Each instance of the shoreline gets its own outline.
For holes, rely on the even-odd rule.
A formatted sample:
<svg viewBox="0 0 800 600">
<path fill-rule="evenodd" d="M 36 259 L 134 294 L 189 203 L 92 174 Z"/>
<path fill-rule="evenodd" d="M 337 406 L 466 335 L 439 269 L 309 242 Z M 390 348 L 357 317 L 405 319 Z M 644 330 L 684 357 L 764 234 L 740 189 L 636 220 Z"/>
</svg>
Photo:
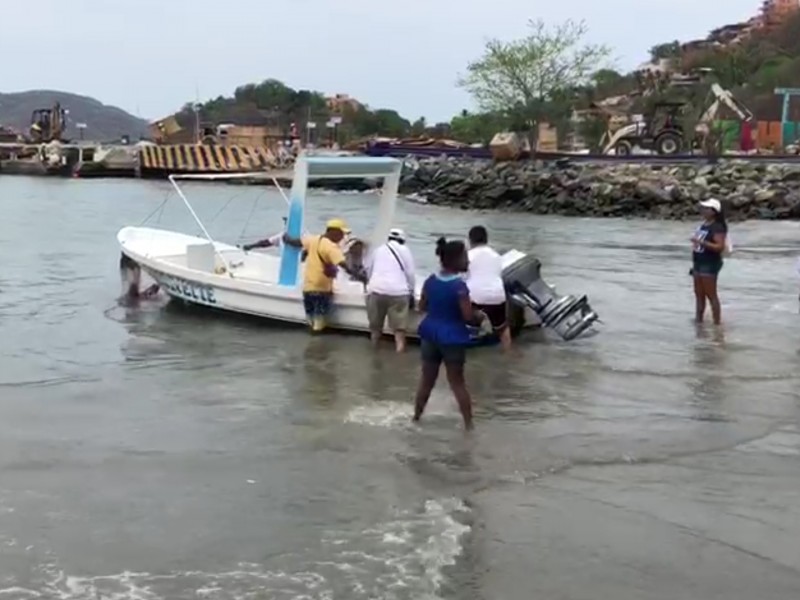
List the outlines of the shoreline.
<svg viewBox="0 0 800 600">
<path fill-rule="evenodd" d="M 698 201 L 714 197 L 722 202 L 730 221 L 762 220 L 800 220 L 800 162 L 764 162 L 723 158 L 715 162 L 676 163 L 659 161 L 625 162 L 597 162 L 568 160 L 499 162 L 442 156 L 422 159 L 405 156 L 399 190 L 407 200 L 421 204 L 471 210 L 592 218 L 636 218 L 660 220 L 684 220 L 696 218 Z M 216 181 L 228 185 L 248 185 L 274 187 L 276 181 L 284 189 L 291 188 L 293 173 L 288 168 L 261 172 L 243 173 L 236 179 Z M 380 183 L 369 179 L 330 179 L 309 182 L 309 188 L 334 192 L 369 192 L 380 188 Z M 144 180 L 163 179 L 153 172 L 137 177 Z M 107 178 L 104 172 L 91 172 L 88 179 Z M 0 174 L 35 175 L 7 170 Z M 110 178 L 119 178 L 121 174 L 115 172 Z"/>
</svg>

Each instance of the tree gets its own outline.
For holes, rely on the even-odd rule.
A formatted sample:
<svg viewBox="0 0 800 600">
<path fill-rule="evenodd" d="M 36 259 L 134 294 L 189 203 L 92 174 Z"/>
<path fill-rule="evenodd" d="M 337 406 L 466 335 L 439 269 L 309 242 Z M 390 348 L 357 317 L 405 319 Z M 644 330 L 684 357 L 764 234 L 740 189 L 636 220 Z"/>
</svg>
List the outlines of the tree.
<svg viewBox="0 0 800 600">
<path fill-rule="evenodd" d="M 424 135 L 427 129 L 427 123 L 425 117 L 421 117 L 411 124 L 411 135 L 417 137 Z"/>
<path fill-rule="evenodd" d="M 591 75 L 591 87 L 592 95 L 599 99 L 614 95 L 617 95 L 631 91 L 632 83 L 629 78 L 627 78 L 614 69 L 606 68 L 601 68 Z"/>
<path fill-rule="evenodd" d="M 401 117 L 396 111 L 387 109 L 380 109 L 372 111 L 363 105 L 355 109 L 347 106 L 342 113 L 343 121 L 343 132 L 345 136 L 365 137 L 375 135 L 381 135 L 391 137 L 403 137 L 408 134 L 411 124 Z"/>
<path fill-rule="evenodd" d="M 651 48 L 650 51 L 651 61 L 655 63 L 663 59 L 668 59 L 679 58 L 681 54 L 681 45 L 677 40 L 671 42 L 659 44 Z"/>
<path fill-rule="evenodd" d="M 408 121 L 399 115 L 397 111 L 388 109 L 378 109 L 373 112 L 375 129 L 372 133 L 380 133 L 392 137 L 403 137 L 408 135 L 411 125 Z"/>
<path fill-rule="evenodd" d="M 606 62 L 611 50 L 603 45 L 585 44 L 583 39 L 588 29 L 583 22 L 567 21 L 551 29 L 541 20 L 529 21 L 530 34 L 522 39 L 506 42 L 495 39 L 487 42 L 483 56 L 468 65 L 466 75 L 459 80 L 459 85 L 467 90 L 483 110 L 504 115 L 511 121 L 531 131 L 537 123 L 545 117 L 555 96 L 588 83 L 591 75 Z"/>
<path fill-rule="evenodd" d="M 507 128 L 509 122 L 503 116 L 496 113 L 480 113 L 474 114 L 464 110 L 459 115 L 453 118 L 450 123 L 450 134 L 455 140 L 467 143 L 480 143 L 485 144 L 489 143 L 495 134 Z"/>
<path fill-rule="evenodd" d="M 586 145 L 590 150 L 601 151 L 600 143 L 608 128 L 607 118 L 600 114 L 592 114 L 586 116 L 578 125 L 577 132 L 584 141 Z"/>
</svg>

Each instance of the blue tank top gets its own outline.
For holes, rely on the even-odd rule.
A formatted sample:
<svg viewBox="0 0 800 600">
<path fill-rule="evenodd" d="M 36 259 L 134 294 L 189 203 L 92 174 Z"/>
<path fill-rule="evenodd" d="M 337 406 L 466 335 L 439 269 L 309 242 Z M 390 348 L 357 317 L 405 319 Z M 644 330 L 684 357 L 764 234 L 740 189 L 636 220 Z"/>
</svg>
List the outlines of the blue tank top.
<svg viewBox="0 0 800 600">
<path fill-rule="evenodd" d="M 443 345 L 469 345 L 471 341 L 469 329 L 462 315 L 459 300 L 464 296 L 469 297 L 468 289 L 463 279 L 456 275 L 450 276 L 433 274 L 424 282 L 423 289 L 427 302 L 426 314 L 419 327 L 419 334 L 421 339 Z"/>
</svg>

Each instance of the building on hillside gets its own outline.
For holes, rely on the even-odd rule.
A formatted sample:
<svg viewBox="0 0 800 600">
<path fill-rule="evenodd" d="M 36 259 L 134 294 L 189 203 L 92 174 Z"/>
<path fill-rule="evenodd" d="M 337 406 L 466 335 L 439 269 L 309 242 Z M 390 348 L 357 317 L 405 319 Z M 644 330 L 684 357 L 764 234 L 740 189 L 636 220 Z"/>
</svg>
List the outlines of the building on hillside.
<svg viewBox="0 0 800 600">
<path fill-rule="evenodd" d="M 346 94 L 336 94 L 326 98 L 326 104 L 329 111 L 335 114 L 341 114 L 345 108 L 349 108 L 354 111 L 359 110 L 363 105 L 355 99 Z"/>
<path fill-rule="evenodd" d="M 653 61 L 644 63 L 638 66 L 633 72 L 648 73 L 655 75 L 660 75 L 674 71 L 674 60 L 670 58 L 663 58 L 653 62 Z"/>
<path fill-rule="evenodd" d="M 681 45 L 681 52 L 686 53 L 709 50 L 715 48 L 737 44 L 745 40 L 755 31 L 766 28 L 772 28 L 780 25 L 800 9 L 800 0 L 764 0 L 759 13 L 747 21 L 726 25 L 712 30 L 705 39 L 689 41 Z"/>
<path fill-rule="evenodd" d="M 761 24 L 765 27 L 773 27 L 781 25 L 788 18 L 795 14 L 800 8 L 800 0 L 765 0 L 762 5 L 761 14 Z"/>
<path fill-rule="evenodd" d="M 681 52 L 683 53 L 701 51 L 707 50 L 712 48 L 716 45 L 707 39 L 700 39 L 696 40 L 692 40 L 681 44 Z"/>
<path fill-rule="evenodd" d="M 745 22 L 726 25 L 718 28 L 711 31 L 708 37 L 708 41 L 724 45 L 740 43 L 750 34 L 755 24 L 755 18 Z"/>
</svg>

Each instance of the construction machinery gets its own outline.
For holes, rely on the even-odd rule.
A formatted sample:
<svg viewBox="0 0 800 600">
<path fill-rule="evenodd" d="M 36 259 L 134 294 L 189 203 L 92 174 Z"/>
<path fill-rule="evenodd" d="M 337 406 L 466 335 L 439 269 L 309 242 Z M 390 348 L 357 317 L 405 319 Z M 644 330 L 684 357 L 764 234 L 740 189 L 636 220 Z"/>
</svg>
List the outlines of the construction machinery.
<svg viewBox="0 0 800 600">
<path fill-rule="evenodd" d="M 738 117 L 740 121 L 748 123 L 753 121 L 754 115 L 745 105 L 735 98 L 731 92 L 712 82 L 709 92 L 709 96 L 713 100 L 699 118 L 695 128 L 695 147 L 707 150 L 713 141 L 716 146 L 718 140 L 713 140 L 713 124 L 718 118 L 720 110 L 725 107 Z"/>
<path fill-rule="evenodd" d="M 66 128 L 66 119 L 67 111 L 61 107 L 60 103 L 56 102 L 53 107 L 34 110 L 31 117 L 30 136 L 32 142 L 37 143 L 44 143 L 54 141 L 61 141 L 64 132 Z"/>
<path fill-rule="evenodd" d="M 651 113 L 621 127 L 615 131 L 607 131 L 600 143 L 604 154 L 629 155 L 637 148 L 663 155 L 673 155 L 682 152 L 687 144 L 684 129 L 680 122 L 680 116 L 687 104 L 683 102 L 657 102 Z M 692 148 L 706 148 L 713 133 L 713 123 L 719 118 L 719 114 L 723 107 L 727 108 L 743 122 L 752 122 L 754 114 L 730 92 L 714 82 L 710 86 L 706 102 L 708 106 L 699 118 L 694 128 Z"/>
<path fill-rule="evenodd" d="M 683 130 L 679 122 L 679 115 L 686 103 L 680 102 L 659 102 L 654 104 L 652 112 L 648 115 L 640 116 L 634 122 L 624 125 L 613 132 L 607 131 L 601 140 L 601 145 L 604 154 L 629 155 L 637 148 L 663 155 L 671 155 L 680 153 L 684 148 Z"/>
</svg>

